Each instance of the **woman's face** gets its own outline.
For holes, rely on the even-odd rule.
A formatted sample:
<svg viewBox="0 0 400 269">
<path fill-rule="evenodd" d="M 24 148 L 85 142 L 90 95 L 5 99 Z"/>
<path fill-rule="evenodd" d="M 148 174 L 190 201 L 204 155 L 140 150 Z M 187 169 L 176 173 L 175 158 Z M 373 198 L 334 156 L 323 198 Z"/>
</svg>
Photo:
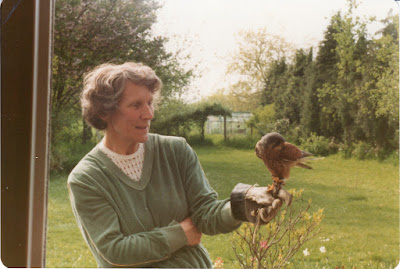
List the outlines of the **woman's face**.
<svg viewBox="0 0 400 269">
<path fill-rule="evenodd" d="M 121 142 L 130 144 L 135 143 L 143 143 L 147 141 L 151 121 L 154 115 L 153 94 L 144 86 L 140 86 L 128 81 L 127 81 L 120 101 L 115 112 L 106 119 L 107 123 L 106 135 L 118 140 Z"/>
</svg>

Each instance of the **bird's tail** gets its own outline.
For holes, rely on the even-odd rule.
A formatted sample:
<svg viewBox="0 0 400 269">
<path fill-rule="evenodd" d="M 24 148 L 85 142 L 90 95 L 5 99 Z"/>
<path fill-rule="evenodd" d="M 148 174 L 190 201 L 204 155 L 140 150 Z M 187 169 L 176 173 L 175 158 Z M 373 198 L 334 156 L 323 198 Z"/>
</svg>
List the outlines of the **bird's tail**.
<svg viewBox="0 0 400 269">
<path fill-rule="evenodd" d="M 323 157 L 304 157 L 306 158 L 301 158 L 302 162 L 303 161 L 309 162 L 307 161 L 321 160 L 325 158 Z"/>
<path fill-rule="evenodd" d="M 303 163 L 299 162 L 295 165 L 302 168 L 311 169 L 313 168 Z"/>
<path fill-rule="evenodd" d="M 311 169 L 313 168 L 306 164 L 303 162 L 307 162 L 308 163 L 309 161 L 320 160 L 325 158 L 323 157 L 310 157 L 308 156 L 312 156 L 311 155 L 304 157 L 303 157 L 299 160 L 302 160 L 295 165 L 302 168 Z"/>
<path fill-rule="evenodd" d="M 302 154 L 300 158 L 305 158 L 313 155 L 313 154 L 302 150 L 301 152 Z"/>
</svg>

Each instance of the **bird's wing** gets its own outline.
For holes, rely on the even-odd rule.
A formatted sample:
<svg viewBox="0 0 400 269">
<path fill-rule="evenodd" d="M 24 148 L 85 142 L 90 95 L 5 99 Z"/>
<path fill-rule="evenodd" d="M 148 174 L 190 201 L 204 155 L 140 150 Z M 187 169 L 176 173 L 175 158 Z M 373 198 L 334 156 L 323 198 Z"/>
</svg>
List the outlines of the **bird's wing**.
<svg viewBox="0 0 400 269">
<path fill-rule="evenodd" d="M 308 152 L 304 151 L 301 150 L 302 154 L 300 158 L 305 158 L 311 156 L 312 156 L 314 155 Z"/>
<path fill-rule="evenodd" d="M 303 151 L 298 148 L 294 145 L 290 143 L 286 142 L 285 142 L 283 147 L 279 154 L 281 159 L 287 161 L 296 161 L 303 157 Z"/>
<path fill-rule="evenodd" d="M 309 167 L 311 166 L 304 164 L 306 163 L 298 162 L 297 161 L 296 166 L 303 168 L 310 169 L 312 169 L 312 167 Z"/>
</svg>

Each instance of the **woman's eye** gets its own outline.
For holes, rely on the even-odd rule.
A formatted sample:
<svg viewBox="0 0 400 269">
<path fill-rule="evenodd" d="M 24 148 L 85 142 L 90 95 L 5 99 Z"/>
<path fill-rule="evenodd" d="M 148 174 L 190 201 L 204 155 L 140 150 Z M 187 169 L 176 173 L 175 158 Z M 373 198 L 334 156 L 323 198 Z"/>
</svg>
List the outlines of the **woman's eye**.
<svg viewBox="0 0 400 269">
<path fill-rule="evenodd" d="M 133 106 L 131 107 L 137 108 L 141 105 L 138 103 L 134 103 L 130 105 Z"/>
</svg>

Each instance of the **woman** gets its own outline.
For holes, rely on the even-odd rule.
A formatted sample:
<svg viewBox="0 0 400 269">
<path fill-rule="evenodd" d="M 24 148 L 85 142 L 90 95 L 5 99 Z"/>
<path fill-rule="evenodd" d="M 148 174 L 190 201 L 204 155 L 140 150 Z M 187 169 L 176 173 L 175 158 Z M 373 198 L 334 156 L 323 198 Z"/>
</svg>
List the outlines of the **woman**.
<svg viewBox="0 0 400 269">
<path fill-rule="evenodd" d="M 92 126 L 105 132 L 103 140 L 77 164 L 68 178 L 68 184 L 73 211 L 80 229 L 96 260 L 99 267 L 128 267 L 211 268 L 212 264 L 207 252 L 200 243 L 202 233 L 210 234 L 227 233 L 239 227 L 242 221 L 249 218 L 249 208 L 244 205 L 243 201 L 248 189 L 239 191 L 239 198 L 236 202 L 238 210 L 232 213 L 230 200 L 217 200 L 217 195 L 208 183 L 195 153 L 183 138 L 163 136 L 149 133 L 150 124 L 154 114 L 154 104 L 162 84 L 152 69 L 144 65 L 133 63 L 126 63 L 121 65 L 105 64 L 96 68 L 85 77 L 84 88 L 81 98 L 84 119 Z"/>
</svg>

